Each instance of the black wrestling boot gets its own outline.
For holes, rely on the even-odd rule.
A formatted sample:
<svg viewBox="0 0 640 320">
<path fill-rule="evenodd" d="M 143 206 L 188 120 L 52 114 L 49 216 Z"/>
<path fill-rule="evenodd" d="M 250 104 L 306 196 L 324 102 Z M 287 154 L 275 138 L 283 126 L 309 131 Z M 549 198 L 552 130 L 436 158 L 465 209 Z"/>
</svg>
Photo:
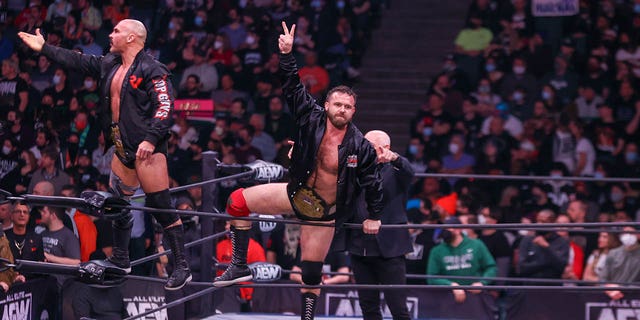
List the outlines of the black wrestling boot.
<svg viewBox="0 0 640 320">
<path fill-rule="evenodd" d="M 223 287 L 232 285 L 236 283 L 252 280 L 252 273 L 247 264 L 247 257 L 249 238 L 249 233 L 250 229 L 244 230 L 235 228 L 234 226 L 229 227 L 231 231 L 232 257 L 231 263 L 227 268 L 225 272 L 220 276 L 214 279 L 213 285 L 217 287 Z"/>
<path fill-rule="evenodd" d="M 192 276 L 188 262 L 186 261 L 185 252 L 184 233 L 182 225 L 171 227 L 164 230 L 164 234 L 174 257 L 174 268 L 173 272 L 169 277 L 164 287 L 167 290 L 179 290 L 192 280 Z"/>
<path fill-rule="evenodd" d="M 315 313 L 315 308 L 318 297 L 317 295 L 311 292 L 306 292 L 301 294 L 301 304 L 302 302 L 301 311 L 301 320 L 310 320 L 314 319 Z"/>
<path fill-rule="evenodd" d="M 130 214 L 112 222 L 113 230 L 113 246 L 112 255 L 106 259 L 106 263 L 109 263 L 116 267 L 121 269 L 128 274 L 131 272 L 131 268 L 129 256 L 129 245 L 133 220 L 132 216 Z"/>
</svg>

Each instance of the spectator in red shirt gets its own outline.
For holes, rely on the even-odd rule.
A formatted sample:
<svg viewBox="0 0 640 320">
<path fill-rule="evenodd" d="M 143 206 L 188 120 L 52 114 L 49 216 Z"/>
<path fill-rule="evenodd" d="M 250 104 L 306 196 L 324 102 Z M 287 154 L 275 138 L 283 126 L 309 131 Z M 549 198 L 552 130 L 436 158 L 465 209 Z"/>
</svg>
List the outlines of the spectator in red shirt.
<svg viewBox="0 0 640 320">
<path fill-rule="evenodd" d="M 321 66 L 317 65 L 318 57 L 315 52 L 309 52 L 305 54 L 305 66 L 299 69 L 299 76 L 301 81 L 310 93 L 312 95 L 317 98 L 323 96 L 328 87 L 330 82 L 329 75 L 326 69 Z"/>
</svg>

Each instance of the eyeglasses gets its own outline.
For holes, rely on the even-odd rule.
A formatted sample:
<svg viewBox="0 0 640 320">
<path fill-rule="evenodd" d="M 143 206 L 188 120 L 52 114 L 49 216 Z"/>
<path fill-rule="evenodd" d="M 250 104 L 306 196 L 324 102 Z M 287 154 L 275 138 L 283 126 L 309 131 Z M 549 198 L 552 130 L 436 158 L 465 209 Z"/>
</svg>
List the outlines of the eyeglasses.
<svg viewBox="0 0 640 320">
<path fill-rule="evenodd" d="M 18 214 L 29 214 L 29 211 L 27 210 L 13 210 L 13 212 L 11 213 Z"/>
</svg>

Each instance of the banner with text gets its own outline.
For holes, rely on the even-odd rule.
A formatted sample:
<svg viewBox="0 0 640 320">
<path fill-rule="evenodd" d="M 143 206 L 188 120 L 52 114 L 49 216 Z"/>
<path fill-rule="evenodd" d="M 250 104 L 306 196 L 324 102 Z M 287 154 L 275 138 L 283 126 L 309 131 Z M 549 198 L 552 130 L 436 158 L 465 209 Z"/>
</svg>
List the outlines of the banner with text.
<svg viewBox="0 0 640 320">
<path fill-rule="evenodd" d="M 548 16 L 570 16 L 575 15 L 579 13 L 579 0 L 532 0 L 532 12 L 533 16 L 539 17 Z"/>
</svg>

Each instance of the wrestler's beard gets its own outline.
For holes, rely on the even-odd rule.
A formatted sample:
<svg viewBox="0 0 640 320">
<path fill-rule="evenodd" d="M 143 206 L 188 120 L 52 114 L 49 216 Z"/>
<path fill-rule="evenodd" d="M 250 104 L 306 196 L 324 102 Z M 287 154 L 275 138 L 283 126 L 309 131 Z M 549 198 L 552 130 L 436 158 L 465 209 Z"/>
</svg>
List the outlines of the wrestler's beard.
<svg viewBox="0 0 640 320">
<path fill-rule="evenodd" d="M 338 129 L 344 129 L 350 121 L 346 117 L 342 116 L 339 118 L 334 115 L 330 113 L 327 113 L 329 121 L 330 121 L 332 125 Z"/>
</svg>

